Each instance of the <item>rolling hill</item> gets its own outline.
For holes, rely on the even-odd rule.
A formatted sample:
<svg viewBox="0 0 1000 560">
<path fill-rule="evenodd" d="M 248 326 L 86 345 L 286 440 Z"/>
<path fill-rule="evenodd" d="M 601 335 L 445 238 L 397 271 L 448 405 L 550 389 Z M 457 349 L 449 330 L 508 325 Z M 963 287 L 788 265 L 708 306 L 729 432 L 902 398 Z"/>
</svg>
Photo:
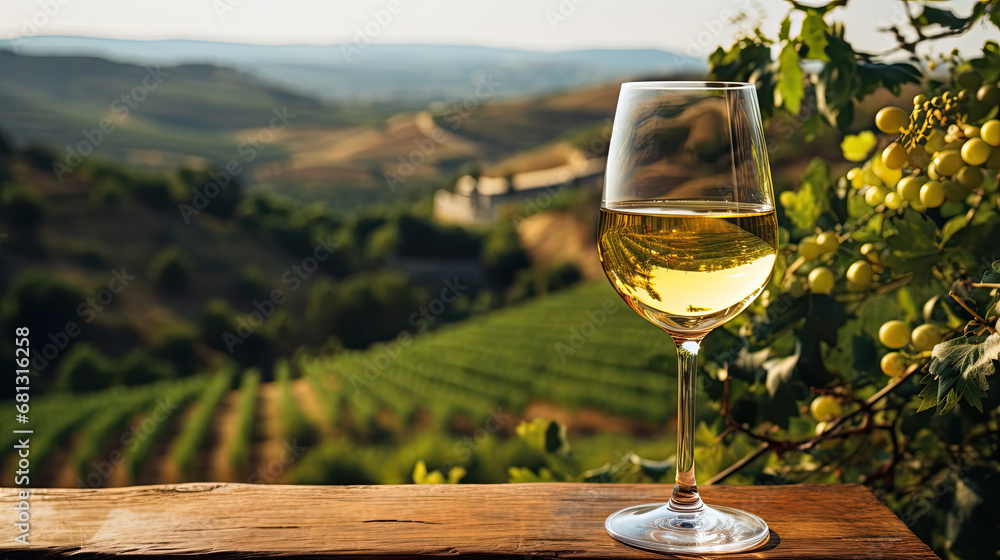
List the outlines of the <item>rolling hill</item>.
<svg viewBox="0 0 1000 560">
<path fill-rule="evenodd" d="M 332 44 L 328 45 L 261 45 L 182 40 L 128 40 L 85 37 L 36 36 L 0 41 L 0 48 L 31 55 L 95 56 L 138 65 L 155 64 L 173 66 L 195 63 L 234 68 L 294 91 L 329 102 L 368 103 L 375 101 L 387 101 L 425 104 L 436 100 L 464 98 L 475 88 L 469 79 L 476 74 L 488 74 L 504 85 L 497 97 L 525 96 L 623 80 L 642 75 L 702 71 L 704 61 L 660 50 L 584 50 L 551 52 L 455 45 Z"/>
</svg>

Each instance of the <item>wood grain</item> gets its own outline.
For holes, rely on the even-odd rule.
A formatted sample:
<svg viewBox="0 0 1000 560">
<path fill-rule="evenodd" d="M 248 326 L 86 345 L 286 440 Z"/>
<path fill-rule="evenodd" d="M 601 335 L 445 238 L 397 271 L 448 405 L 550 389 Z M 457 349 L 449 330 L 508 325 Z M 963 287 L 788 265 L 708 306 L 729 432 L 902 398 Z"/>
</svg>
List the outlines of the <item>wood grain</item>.
<svg viewBox="0 0 1000 560">
<path fill-rule="evenodd" d="M 107 489 L 40 489 L 32 491 L 30 545 L 27 549 L 13 540 L 11 521 L 4 521 L 0 552 L 19 557 L 27 555 L 141 555 L 150 556 L 208 554 L 228 558 L 248 558 L 262 555 L 409 558 L 472 556 L 483 558 L 650 558 L 661 556 L 626 547 L 607 536 L 603 526 L 606 516 L 624 506 L 659 501 L 670 495 L 668 485 L 580 484 L 440 485 L 321 487 L 204 483 Z M 724 558 L 827 559 L 932 559 L 937 557 L 864 487 L 855 485 L 815 486 L 704 487 L 706 502 L 746 509 L 763 517 L 772 529 L 771 541 L 759 550 Z M 17 491 L 0 489 L 8 516 Z"/>
</svg>

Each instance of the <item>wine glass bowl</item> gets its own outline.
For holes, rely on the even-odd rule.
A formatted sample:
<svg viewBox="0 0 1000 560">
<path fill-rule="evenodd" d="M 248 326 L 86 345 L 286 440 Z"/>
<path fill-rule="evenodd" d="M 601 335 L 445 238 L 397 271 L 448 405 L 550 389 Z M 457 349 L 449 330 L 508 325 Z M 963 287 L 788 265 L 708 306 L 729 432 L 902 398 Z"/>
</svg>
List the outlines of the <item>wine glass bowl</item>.
<svg viewBox="0 0 1000 560">
<path fill-rule="evenodd" d="M 694 395 L 698 350 L 705 335 L 743 311 L 764 289 L 773 271 L 777 253 L 777 226 L 769 167 L 756 95 L 752 84 L 720 82 L 639 82 L 623 84 L 614 121 L 602 203 L 598 243 L 602 265 L 612 286 L 638 314 L 670 334 L 678 348 L 678 445 L 675 488 L 668 503 L 634 506 L 610 515 L 605 527 L 614 538 L 631 545 L 656 551 L 691 553 L 744 551 L 766 542 L 769 533 L 766 523 L 757 516 L 730 508 L 705 506 L 698 493 L 694 472 Z"/>
</svg>

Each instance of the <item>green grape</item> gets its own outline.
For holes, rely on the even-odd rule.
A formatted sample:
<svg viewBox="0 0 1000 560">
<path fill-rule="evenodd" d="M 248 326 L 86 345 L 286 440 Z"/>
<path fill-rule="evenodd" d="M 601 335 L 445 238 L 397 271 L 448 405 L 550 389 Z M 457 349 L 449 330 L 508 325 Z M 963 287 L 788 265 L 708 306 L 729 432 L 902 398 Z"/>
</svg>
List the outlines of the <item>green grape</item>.
<svg viewBox="0 0 1000 560">
<path fill-rule="evenodd" d="M 865 193 L 865 199 L 867 204 L 873 207 L 879 206 L 884 201 L 888 191 L 881 187 L 869 187 Z"/>
<path fill-rule="evenodd" d="M 992 119 L 983 124 L 980 130 L 981 138 L 988 144 L 992 146 L 1000 146 L 1000 120 Z"/>
<path fill-rule="evenodd" d="M 943 176 L 950 176 L 957 172 L 963 165 L 963 160 L 959 151 L 952 149 L 947 149 L 935 154 L 934 163 L 937 173 Z"/>
<path fill-rule="evenodd" d="M 920 203 L 927 208 L 935 208 L 941 206 L 945 200 L 945 192 L 942 183 L 937 181 L 930 181 L 921 187 L 920 194 Z"/>
<path fill-rule="evenodd" d="M 945 193 L 945 197 L 948 202 L 960 202 L 965 200 L 969 194 L 968 190 L 958 182 L 953 180 L 948 180 L 941 182 Z"/>
<path fill-rule="evenodd" d="M 882 109 L 876 114 L 875 121 L 876 127 L 881 131 L 887 133 L 898 133 L 909 124 L 909 114 L 905 111 L 899 108 L 889 106 Z"/>
<path fill-rule="evenodd" d="M 851 288 L 858 290 L 864 290 L 871 284 L 873 273 L 870 262 L 859 260 L 852 263 L 847 272 L 846 276 Z"/>
<path fill-rule="evenodd" d="M 920 187 L 928 181 L 928 178 L 924 176 L 908 176 L 901 179 L 897 186 L 897 192 L 902 196 L 904 200 L 912 202 L 919 200 Z"/>
<path fill-rule="evenodd" d="M 872 243 L 866 243 L 861 246 L 860 250 L 861 254 L 867 258 L 870 262 L 876 264 L 880 263 L 880 259 L 878 253 L 878 249 L 876 245 Z"/>
<path fill-rule="evenodd" d="M 962 128 L 962 132 L 964 136 L 968 139 L 976 138 L 980 138 L 981 132 L 981 128 L 973 125 L 964 125 Z"/>
<path fill-rule="evenodd" d="M 839 247 L 839 240 L 836 234 L 832 233 L 824 232 L 816 236 L 816 242 L 820 247 L 824 253 L 830 253 L 836 251 Z"/>
<path fill-rule="evenodd" d="M 985 167 L 988 169 L 995 170 L 1000 169 L 1000 149 L 992 149 L 990 157 L 985 164 Z"/>
<path fill-rule="evenodd" d="M 882 180 L 870 169 L 865 169 L 862 176 L 863 178 L 862 186 L 867 185 L 882 186 Z"/>
<path fill-rule="evenodd" d="M 884 203 L 887 208 L 893 210 L 897 210 L 901 208 L 903 204 L 904 200 L 902 196 L 896 192 L 888 192 L 884 198 Z"/>
<path fill-rule="evenodd" d="M 919 201 L 910 202 L 910 208 L 918 212 L 925 212 L 928 208 Z"/>
<path fill-rule="evenodd" d="M 964 166 L 956 175 L 956 179 L 965 187 L 970 190 L 977 188 L 982 184 L 984 177 L 982 170 L 980 168 L 973 166 Z"/>
<path fill-rule="evenodd" d="M 985 84 L 979 88 L 977 95 L 977 99 L 988 108 L 991 108 L 1000 104 L 1000 90 L 994 84 Z"/>
<path fill-rule="evenodd" d="M 923 324 L 913 330 L 911 340 L 915 348 L 919 351 L 925 351 L 932 350 L 936 345 L 940 343 L 942 339 L 941 334 L 938 328 L 931 324 Z"/>
<path fill-rule="evenodd" d="M 808 276 L 808 283 L 810 291 L 816 294 L 827 294 L 833 291 L 834 283 L 834 276 L 831 270 L 826 267 L 817 267 L 810 272 Z"/>
<path fill-rule="evenodd" d="M 902 173 L 901 169 L 893 169 L 886 166 L 881 157 L 874 157 L 871 161 L 871 166 L 872 170 L 879 178 L 884 185 L 894 189 L 896 183 L 902 178 Z"/>
<path fill-rule="evenodd" d="M 925 149 L 928 153 L 932 153 L 942 150 L 945 144 L 944 136 L 938 129 L 934 129 L 929 134 L 925 145 Z"/>
<path fill-rule="evenodd" d="M 931 159 L 930 154 L 924 150 L 917 147 L 914 148 L 907 151 L 907 160 L 911 168 L 918 169 L 923 169 L 927 166 Z"/>
<path fill-rule="evenodd" d="M 990 156 L 991 150 L 990 145 L 980 138 L 972 138 L 963 145 L 961 151 L 961 157 L 968 165 L 980 165 L 986 162 Z"/>
<path fill-rule="evenodd" d="M 892 320 L 883 324 L 879 330 L 879 340 L 885 346 L 892 349 L 898 349 L 906 346 L 910 339 L 910 330 L 904 322 L 897 320 Z"/>
<path fill-rule="evenodd" d="M 882 153 L 882 161 L 886 168 L 893 169 L 900 169 L 907 163 L 907 152 L 900 144 L 893 142 L 888 145 Z"/>
<path fill-rule="evenodd" d="M 936 167 L 936 163 L 933 161 L 926 167 L 926 172 L 929 179 L 934 180 L 939 180 L 941 177 L 938 172 Z"/>
<path fill-rule="evenodd" d="M 842 414 L 842 408 L 837 399 L 830 395 L 820 395 L 813 400 L 810 404 L 810 412 L 815 420 L 824 422 L 829 421 Z"/>
<path fill-rule="evenodd" d="M 798 245 L 798 249 L 801 256 L 808 260 L 815 260 L 823 254 L 823 251 L 819 244 L 816 242 L 815 237 L 810 236 L 802 239 Z"/>
<path fill-rule="evenodd" d="M 893 378 L 898 377 L 904 373 L 907 367 L 906 359 L 898 352 L 891 352 L 882 357 L 880 365 L 883 372 L 886 375 Z"/>
<path fill-rule="evenodd" d="M 927 100 L 927 99 L 926 95 L 922 94 L 917 94 L 913 99 L 913 104 L 918 107 L 923 105 Z"/>
</svg>

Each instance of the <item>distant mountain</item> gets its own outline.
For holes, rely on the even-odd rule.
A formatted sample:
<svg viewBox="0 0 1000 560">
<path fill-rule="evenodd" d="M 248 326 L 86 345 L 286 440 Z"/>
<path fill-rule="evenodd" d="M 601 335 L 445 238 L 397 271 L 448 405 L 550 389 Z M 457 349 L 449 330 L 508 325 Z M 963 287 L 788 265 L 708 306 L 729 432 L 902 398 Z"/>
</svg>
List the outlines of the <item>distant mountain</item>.
<svg viewBox="0 0 1000 560">
<path fill-rule="evenodd" d="M 375 102 L 402 101 L 408 102 L 459 99 L 476 95 L 477 82 L 488 78 L 499 85 L 489 97 L 497 98 L 556 91 L 650 75 L 666 75 L 697 72 L 705 68 L 704 61 L 659 50 L 585 50 L 545 52 L 471 46 L 417 45 L 259 45 L 180 40 L 143 41 L 79 37 L 39 36 L 0 41 L 0 48 L 22 54 L 48 56 L 94 56 L 131 64 L 209 64 L 234 68 L 289 89 L 327 101 Z"/>
</svg>

